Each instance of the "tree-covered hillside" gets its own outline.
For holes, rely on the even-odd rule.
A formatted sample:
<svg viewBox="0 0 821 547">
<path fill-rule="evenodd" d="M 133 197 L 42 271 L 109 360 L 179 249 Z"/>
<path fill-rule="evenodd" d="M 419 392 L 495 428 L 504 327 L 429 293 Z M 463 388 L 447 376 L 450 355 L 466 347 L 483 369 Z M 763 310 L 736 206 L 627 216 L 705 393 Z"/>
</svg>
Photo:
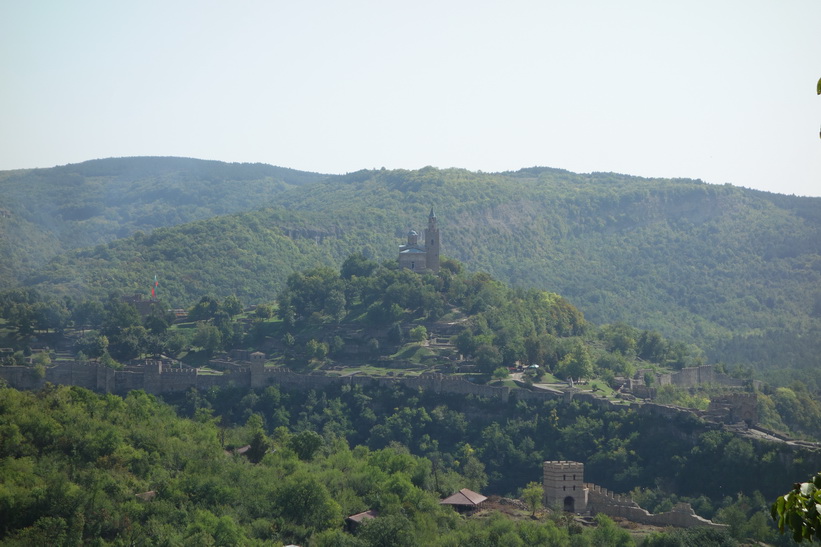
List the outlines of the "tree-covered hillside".
<svg viewBox="0 0 821 547">
<path fill-rule="evenodd" d="M 655 328 L 674 338 L 695 342 L 709 350 L 712 359 L 769 368 L 786 365 L 812 367 L 821 351 L 821 199 L 779 195 L 687 180 L 650 179 L 603 173 L 580 175 L 554 169 L 534 168 L 511 173 L 489 174 L 427 168 L 417 171 L 364 171 L 313 186 L 311 192 L 285 192 L 277 201 L 292 210 L 321 210 L 353 224 L 364 210 L 392 211 L 392 228 L 398 236 L 409 227 L 421 226 L 426 209 L 434 204 L 443 236 L 443 250 L 475 270 L 484 270 L 513 285 L 538 287 L 565 295 L 595 323 L 623 321 L 642 328 Z M 390 256 L 392 248 L 380 250 Z"/>
<path fill-rule="evenodd" d="M 620 323 L 597 326 L 584 320 L 581 312 L 559 295 L 535 289 L 510 288 L 484 273 L 467 272 L 455 259 L 442 259 L 440 274 L 421 276 L 390 261 L 380 264 L 359 254 L 347 257 L 339 272 L 323 266 L 290 274 L 276 302 L 245 310 L 236 295 L 204 296 L 188 310 L 186 321 L 178 322 L 162 300 L 142 300 L 151 307 L 140 314 L 129 296 L 114 292 L 103 299 L 56 298 L 30 289 L 0 293 L 0 342 L 7 348 L 0 365 L 32 365 L 31 373 L 43 377 L 51 360 L 85 362 L 91 359 L 112 368 L 152 354 L 181 359 L 189 366 L 202 366 L 217 353 L 238 350 L 267 352 L 270 363 L 301 372 L 351 370 L 382 376 L 429 373 L 466 374 L 478 383 L 507 381 L 510 369 L 527 367 L 518 381 L 560 383 L 584 380 L 581 389 L 620 400 L 621 396 L 611 390 L 628 378 L 643 378 L 644 385 L 655 385 L 654 373 L 668 373 L 704 364 L 704 353 L 696 346 Z M 785 434 L 812 439 L 821 439 L 821 406 L 816 399 L 818 371 L 782 369 L 775 386 L 759 385 L 756 390 L 757 424 Z M 658 402 L 705 410 L 727 393 L 714 385 L 686 388 L 663 385 L 650 395 Z M 31 356 L 31 345 L 63 349 L 59 354 L 48 351 Z M 790 383 L 803 374 L 806 382 Z"/>
<path fill-rule="evenodd" d="M 543 167 L 496 174 L 426 168 L 416 171 L 363 171 L 286 190 L 275 197 L 276 208 L 164 230 L 60 257 L 26 282 L 46 289 L 146 290 L 155 273 L 163 277 L 164 297 L 178 305 L 189 305 L 204 294 L 237 293 L 246 302 L 272 299 L 291 271 L 320 264 L 338 265 L 353 251 L 380 259 L 393 259 L 409 228 L 422 229 L 431 205 L 438 215 L 444 253 L 462 261 L 471 271 L 485 271 L 513 285 L 540 288 L 566 296 L 594 323 L 624 322 L 645 329 L 657 329 L 669 337 L 700 345 L 712 360 L 769 370 L 791 367 L 815 370 L 821 351 L 821 199 L 778 195 L 687 180 L 651 179 L 600 173 L 582 175 Z"/>
<path fill-rule="evenodd" d="M 155 228 L 175 225 L 223 214 L 254 209 L 264 205 L 282 190 L 320 180 L 327 176 L 260 164 L 237 164 L 181 158 L 144 157 L 95 160 L 52 168 L 0 172 L 0 248 L 2 255 L 11 259 L 0 263 L 0 287 L 9 287 L 23 275 L 49 258 L 71 249 L 87 247 L 128 236 L 137 231 L 149 231 Z"/>
<path fill-rule="evenodd" d="M 668 412 L 659 406 L 625 405 L 609 385 L 616 375 L 632 376 L 638 367 L 672 370 L 692 362 L 687 347 L 619 323 L 598 328 L 585 322 L 580 312 L 557 294 L 507 287 L 486 274 L 468 272 L 455 260 L 443 259 L 440 274 L 421 276 L 390 261 L 381 264 L 352 254 L 338 271 L 322 267 L 291 274 L 278 296 L 276 310 L 266 305 L 244 314 L 237 297 L 204 298 L 189 310 L 188 322 L 171 326 L 163 305 L 142 318 L 134 306 L 114 296 L 103 302 L 54 299 L 47 301 L 0 301 L 4 329 L 17 328 L 8 340 L 27 344 L 35 328 L 42 344 L 65 348 L 74 340 L 72 360 L 98 359 L 104 366 L 120 367 L 111 357 L 125 360 L 145 354 L 207 359 L 219 350 L 266 348 L 269 363 L 335 375 L 378 369 L 383 380 L 427 370 L 483 382 L 491 378 L 513 389 L 509 398 L 483 398 L 475 389 L 468 395 L 372 380 L 326 386 L 284 383 L 247 390 L 230 380 L 201 392 L 193 388 L 164 396 L 194 422 L 180 420 L 142 391 L 98 397 L 78 387 L 45 385 L 36 395 L 0 388 L 0 495 L 0 543 L 34 544 L 51 535 L 72 542 L 90 536 L 119 544 L 125 535 L 137 544 L 178 543 L 251 544 L 282 540 L 314 545 L 386 545 L 381 526 L 400 524 L 408 545 L 467 544 L 492 532 L 501 517 L 450 520 L 434 499 L 464 487 L 523 498 L 545 459 L 585 461 L 585 478 L 612 490 L 630 493 L 652 512 L 667 511 L 678 501 L 690 501 L 700 514 L 728 524 L 733 538 L 775 539 L 764 512 L 766 501 L 791 477 L 815 469 L 818 451 L 810 446 L 742 436 L 687 412 Z M 755 393 L 761 424 L 818 436 L 821 412 L 805 391 L 766 388 Z M 584 396 L 532 400 L 506 379 L 513 363 L 533 364 L 517 380 L 524 389 L 537 380 L 589 379 L 585 387 L 615 402 L 604 406 Z M 598 534 L 610 529 L 606 521 L 588 532 L 572 531 L 560 517 L 534 524 L 544 533 L 561 534 L 554 541 L 488 539 L 488 545 L 573 545 L 562 534 Z M 663 386 L 656 401 L 683 404 L 723 393 L 715 386 L 689 390 Z M 343 516 L 369 508 L 393 519 L 367 526 L 350 537 L 340 528 Z M 3 358 L 3 364 L 30 365 L 32 374 L 44 376 L 52 358 L 44 351 L 27 360 L 23 350 Z M 248 443 L 247 459 L 230 455 L 231 449 Z M 525 530 L 508 521 L 504 526 L 515 535 Z M 579 544 L 616 544 L 590 539 Z M 455 359 L 454 347 L 468 359 Z"/>
<path fill-rule="evenodd" d="M 508 509 L 508 516 L 492 510 L 465 517 L 437 501 L 461 488 L 522 498 L 527 485 L 540 482 L 543 460 L 571 458 L 586 462 L 585 479 L 630 495 L 654 512 L 669 511 L 676 502 L 689 501 L 699 514 L 729 525 L 729 533 L 705 534 L 706 529 L 663 531 L 642 545 L 736 545 L 729 534 L 749 545 L 752 540 L 775 544 L 777 536 L 766 515 L 766 499 L 792 476 L 805 476 L 817 461 L 817 454 L 766 442 L 753 443 L 723 431 L 707 430 L 695 420 L 676 420 L 631 411 L 609 412 L 586 404 L 550 402 L 534 405 L 388 388 L 352 386 L 308 392 L 289 392 L 272 385 L 258 391 L 229 388 L 185 392 L 164 402 L 139 390 L 125 396 L 99 395 L 78 387 L 48 386 L 38 392 L 22 392 L 0 386 L 0 542 L 4 545 L 282 545 L 380 547 L 387 545 L 503 545 L 522 546 L 635 545 L 628 534 L 607 519 L 597 519 L 597 527 L 579 526 L 556 510 L 531 518 L 530 511 Z M 379 517 L 353 529 L 343 526 L 345 516 L 372 509 Z"/>
</svg>

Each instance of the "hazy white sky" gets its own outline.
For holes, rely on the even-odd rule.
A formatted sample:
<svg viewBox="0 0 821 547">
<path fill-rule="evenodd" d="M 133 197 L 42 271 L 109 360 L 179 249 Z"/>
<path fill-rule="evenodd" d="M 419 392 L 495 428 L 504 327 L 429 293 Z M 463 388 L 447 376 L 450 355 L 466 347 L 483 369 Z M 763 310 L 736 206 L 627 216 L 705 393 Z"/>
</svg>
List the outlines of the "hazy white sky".
<svg viewBox="0 0 821 547">
<path fill-rule="evenodd" d="M 0 5 L 0 170 L 51 166 L 113 156 L 161 155 L 271 164 L 310 171 L 341 173 L 367 168 L 463 167 L 471 170 L 500 171 L 540 165 L 580 172 L 607 171 L 652 177 L 687 177 L 784 193 L 821 196 L 821 99 L 814 90 L 821 71 L 821 0 L 637 0 L 359 1 L 95 1 L 1 0 Z"/>
</svg>

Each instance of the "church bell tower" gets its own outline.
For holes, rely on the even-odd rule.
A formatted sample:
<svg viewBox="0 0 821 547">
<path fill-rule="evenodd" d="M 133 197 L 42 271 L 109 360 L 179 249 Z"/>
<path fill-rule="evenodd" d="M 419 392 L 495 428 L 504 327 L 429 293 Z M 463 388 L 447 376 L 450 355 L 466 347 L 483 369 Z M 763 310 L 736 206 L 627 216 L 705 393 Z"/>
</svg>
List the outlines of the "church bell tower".
<svg viewBox="0 0 821 547">
<path fill-rule="evenodd" d="M 428 219 L 428 226 L 425 232 L 425 240 L 426 264 L 427 270 L 433 273 L 438 273 L 440 268 L 440 234 L 437 225 L 437 219 L 432 207 Z"/>
</svg>

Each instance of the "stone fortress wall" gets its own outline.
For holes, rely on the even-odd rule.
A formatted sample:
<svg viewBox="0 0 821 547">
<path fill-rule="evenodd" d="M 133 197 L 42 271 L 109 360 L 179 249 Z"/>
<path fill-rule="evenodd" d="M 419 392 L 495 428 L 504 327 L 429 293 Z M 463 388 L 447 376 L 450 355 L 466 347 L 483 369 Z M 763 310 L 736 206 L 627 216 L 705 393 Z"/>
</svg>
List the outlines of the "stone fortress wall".
<svg viewBox="0 0 821 547">
<path fill-rule="evenodd" d="M 585 513 L 593 515 L 600 513 L 613 517 L 621 518 L 642 524 L 664 527 L 669 526 L 684 528 L 703 526 L 726 529 L 727 525 L 714 523 L 695 514 L 691 506 L 686 503 L 679 503 L 669 512 L 653 514 L 642 508 L 628 496 L 615 494 L 595 484 L 584 483 L 584 465 L 578 462 L 566 461 L 544 461 L 543 466 L 543 482 L 544 502 L 549 507 L 575 513 Z"/>
<path fill-rule="evenodd" d="M 704 526 L 722 529 L 729 529 L 728 525 L 715 523 L 696 514 L 688 503 L 679 503 L 668 512 L 653 514 L 642 508 L 628 496 L 614 494 L 606 489 L 594 484 L 584 484 L 588 491 L 588 503 L 587 510 L 592 514 L 602 513 L 612 517 L 621 518 L 642 524 L 664 527 L 669 526 L 684 528 L 689 528 L 699 526 Z"/>
<path fill-rule="evenodd" d="M 264 367 L 264 354 L 253 354 L 251 362 L 219 374 L 192 368 L 175 368 L 167 362 L 149 361 L 144 365 L 126 367 L 120 371 L 95 363 L 84 364 L 73 362 L 60 363 L 46 368 L 44 377 L 38 377 L 34 368 L 29 366 L 0 366 L 0 377 L 17 389 L 37 390 L 47 383 L 77 386 L 104 393 L 123 393 L 140 389 L 153 394 L 183 391 L 191 388 L 206 389 L 213 386 L 231 386 L 249 388 L 259 388 L 276 384 L 289 389 L 319 389 L 334 385 L 367 385 L 375 383 L 383 385 L 404 385 L 408 387 L 431 390 L 437 393 L 470 394 L 507 401 L 512 393 L 510 388 L 475 384 L 457 377 L 440 374 L 427 374 L 397 378 L 387 377 L 374 377 L 356 374 L 341 376 L 314 374 L 298 374 L 286 369 Z M 538 396 L 542 399 L 551 397 Z"/>
<path fill-rule="evenodd" d="M 674 372 L 659 373 L 651 369 L 639 369 L 632 378 L 626 380 L 625 387 L 638 396 L 644 398 L 650 398 L 654 395 L 656 388 L 646 385 L 645 378 L 648 374 L 652 378 L 655 386 L 673 385 L 677 387 L 690 388 L 702 385 L 709 384 L 732 388 L 743 388 L 752 383 L 755 387 L 760 389 L 763 384 L 759 381 L 752 381 L 734 378 L 716 369 L 715 365 L 702 365 L 695 367 L 686 367 Z"/>
<path fill-rule="evenodd" d="M 460 377 L 437 373 L 427 373 L 417 376 L 393 377 L 374 377 L 354 373 L 340 376 L 319 374 L 299 374 L 286 369 L 264 366 L 266 355 L 256 351 L 246 356 L 249 361 L 218 374 L 200 369 L 177 368 L 164 361 L 147 361 L 144 365 L 115 370 L 96 363 L 65 362 L 46 368 L 45 377 L 38 377 L 34 368 L 27 366 L 0 366 L 0 377 L 15 388 L 34 390 L 41 388 L 45 383 L 80 386 L 98 392 L 123 394 L 133 390 L 142 390 L 154 394 L 184 391 L 191 388 L 206 389 L 215 386 L 232 386 L 242 388 L 261 388 L 271 385 L 279 385 L 287 389 L 321 389 L 335 385 L 403 385 L 413 389 L 423 389 L 439 393 L 466 395 L 497 399 L 506 402 L 512 399 L 538 403 L 550 400 L 561 400 L 566 403 L 576 400 L 601 408 L 621 409 L 635 407 L 640 411 L 673 418 L 680 416 L 691 417 L 695 415 L 732 423 L 743 420 L 750 424 L 756 422 L 754 395 L 742 393 L 717 401 L 716 408 L 704 413 L 682 408 L 645 402 L 639 404 L 605 398 L 593 393 L 572 388 L 562 391 L 547 389 L 516 389 L 472 383 Z"/>
</svg>

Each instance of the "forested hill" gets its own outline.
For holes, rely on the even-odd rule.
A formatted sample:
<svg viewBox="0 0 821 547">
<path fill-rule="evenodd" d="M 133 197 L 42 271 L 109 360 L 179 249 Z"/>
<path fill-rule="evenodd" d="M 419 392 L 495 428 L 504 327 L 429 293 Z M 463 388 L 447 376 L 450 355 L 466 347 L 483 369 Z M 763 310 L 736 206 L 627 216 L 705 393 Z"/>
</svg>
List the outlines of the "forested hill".
<svg viewBox="0 0 821 547">
<path fill-rule="evenodd" d="M 11 258 L 0 263 L 0 288 L 8 287 L 48 259 L 68 250 L 92 246 L 128 236 L 137 231 L 149 231 L 159 227 L 176 225 L 218 215 L 254 209 L 264 205 L 282 190 L 324 179 L 328 176 L 261 164 L 242 164 L 169 157 L 136 157 L 95 160 L 46 169 L 32 169 L 0 172 L 0 255 Z"/>
<path fill-rule="evenodd" d="M 711 361 L 753 365 L 761 369 L 802 368 L 809 374 L 821 361 L 821 199 L 778 195 L 691 180 L 650 179 L 603 173 L 580 175 L 557 169 L 539 168 L 496 174 L 429 168 L 413 171 L 363 171 L 293 187 L 273 197 L 274 208 L 168 228 L 60 257 L 26 281 L 45 289 L 144 290 L 157 273 L 167 299 L 177 305 L 190 305 L 203 294 L 235 293 L 246 303 L 273 299 L 290 272 L 319 264 L 339 265 L 350 253 L 361 252 L 379 259 L 393 259 L 409 228 L 423 229 L 431 206 L 438 215 L 444 253 L 461 261 L 472 271 L 483 270 L 512 285 L 537 287 L 564 295 L 596 323 L 623 321 L 640 328 L 657 329 L 670 338 L 694 342 L 707 350 Z"/>
<path fill-rule="evenodd" d="M 397 237 L 409 227 L 422 227 L 429 206 L 435 206 L 443 236 L 443 250 L 473 269 L 484 270 L 514 285 L 538 287 L 562 294 L 584 311 L 586 317 L 596 323 L 623 321 L 639 327 L 659 329 L 668 336 L 695 342 L 710 350 L 711 359 L 753 364 L 763 368 L 821 365 L 821 199 L 779 195 L 692 180 L 649 179 L 606 173 L 582 175 L 556 169 L 535 168 L 500 174 L 472 173 L 464 170 L 427 168 L 417 171 L 364 171 L 312 187 L 312 192 L 285 192 L 278 201 L 291 210 L 321 210 L 348 224 L 361 223 L 368 210 L 388 211 Z M 391 257 L 390 247 L 381 251 Z"/>
</svg>

